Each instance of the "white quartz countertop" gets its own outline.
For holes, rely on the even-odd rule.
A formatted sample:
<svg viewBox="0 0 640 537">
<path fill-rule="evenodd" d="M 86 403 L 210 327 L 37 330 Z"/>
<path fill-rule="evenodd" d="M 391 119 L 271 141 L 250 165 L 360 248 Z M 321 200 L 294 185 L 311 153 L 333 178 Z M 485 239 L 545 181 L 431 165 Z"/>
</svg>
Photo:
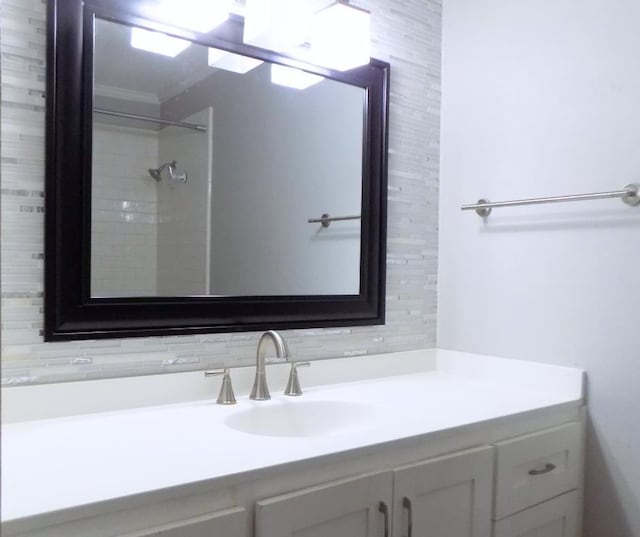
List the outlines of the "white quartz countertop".
<svg viewBox="0 0 640 537">
<path fill-rule="evenodd" d="M 210 388 L 214 399 L 5 424 L 2 436 L 2 521 L 11 521 L 143 493 L 217 479 L 280 465 L 484 422 L 568 403 L 581 404 L 583 376 L 580 370 L 438 350 L 422 351 L 316 362 L 311 368 L 299 371 L 305 395 L 295 398 L 282 396 L 279 384 L 273 382 L 271 401 L 249 401 L 244 386 L 237 388 L 238 404 L 229 407 L 215 404 L 218 383 Z M 256 426 L 260 427 L 261 415 L 283 410 L 293 410 L 292 419 L 305 418 L 295 436 L 286 436 L 276 427 L 273 434 L 252 434 L 228 426 L 255 411 Z M 353 381 L 360 367 L 374 376 L 393 369 L 403 374 Z M 327 383 L 332 374 L 349 382 Z"/>
</svg>

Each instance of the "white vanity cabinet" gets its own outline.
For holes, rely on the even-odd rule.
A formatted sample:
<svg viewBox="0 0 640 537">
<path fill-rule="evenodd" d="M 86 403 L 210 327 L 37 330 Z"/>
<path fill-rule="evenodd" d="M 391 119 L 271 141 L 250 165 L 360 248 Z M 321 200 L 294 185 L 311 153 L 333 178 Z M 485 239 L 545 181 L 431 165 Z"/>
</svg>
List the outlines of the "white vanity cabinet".
<svg viewBox="0 0 640 537">
<path fill-rule="evenodd" d="M 270 402 L 246 401 L 253 377 L 249 375 L 237 406 L 216 405 L 212 400 L 12 423 L 2 429 L 2 537 L 579 537 L 584 425 L 583 372 L 566 368 L 437 350 L 431 353 L 416 352 L 404 357 L 392 355 L 314 364 L 317 383 L 306 390 L 303 399 L 275 395 Z M 248 416 L 268 432 L 235 428 L 230 420 Z M 289 426 L 292 416 L 308 424 L 332 427 L 299 430 Z M 56 400 L 54 386 L 42 396 L 43 401 Z M 378 370 L 380 375 L 362 380 L 360 374 Z M 390 368 L 403 374 L 385 377 Z"/>
<path fill-rule="evenodd" d="M 280 495 L 256 502 L 255 523 L 255 537 L 488 537 L 578 537 L 579 499 L 583 452 L 582 444 L 583 426 L 579 421 L 566 424 L 484 446 L 345 480 L 337 481 Z"/>
<path fill-rule="evenodd" d="M 18 531 L 8 528 L 7 536 L 26 537 L 579 537 L 584 425 L 582 421 L 572 421 L 513 437 L 507 435 L 486 440 L 487 428 L 478 428 L 479 438 L 485 437 L 478 447 L 445 450 L 443 455 L 428 455 L 434 444 L 428 436 L 406 443 L 390 444 L 371 451 L 333 459 L 317 459 L 308 467 L 288 468 L 253 479 L 245 479 L 162 503 L 151 502 L 94 517 L 87 517 L 37 529 Z M 460 432 L 446 436 L 459 439 Z M 198 510 L 191 516 L 184 513 Z"/>
<path fill-rule="evenodd" d="M 255 517 L 255 537 L 351 537 L 408 536 L 489 537 L 491 532 L 493 448 L 482 447 L 377 473 L 297 491 L 257 502 Z"/>
<path fill-rule="evenodd" d="M 212 514 L 181 521 L 176 523 L 168 524 L 126 534 L 121 537 L 241 537 L 246 534 L 247 522 L 247 511 L 243 508 L 234 508 L 217 512 Z"/>
</svg>

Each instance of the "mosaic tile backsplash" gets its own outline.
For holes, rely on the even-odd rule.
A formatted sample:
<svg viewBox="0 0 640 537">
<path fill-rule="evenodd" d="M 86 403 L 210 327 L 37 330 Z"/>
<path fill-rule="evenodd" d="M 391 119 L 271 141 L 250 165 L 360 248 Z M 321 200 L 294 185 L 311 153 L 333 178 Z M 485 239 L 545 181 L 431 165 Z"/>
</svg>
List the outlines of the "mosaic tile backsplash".
<svg viewBox="0 0 640 537">
<path fill-rule="evenodd" d="M 51 343 L 43 342 L 44 201 L 45 79 L 46 7 L 44 0 L 0 0 L 1 32 L 0 38 L 1 56 L 1 289 L 2 385 L 20 385 L 193 370 L 253 362 L 258 333 L 250 333 L 120 339 Z M 436 337 L 440 82 L 441 0 L 361 0 L 358 5 L 372 11 L 373 56 L 391 63 L 387 279 L 387 320 L 385 326 L 295 330 L 284 333 L 296 358 L 312 359 L 390 352 L 434 346 Z"/>
</svg>

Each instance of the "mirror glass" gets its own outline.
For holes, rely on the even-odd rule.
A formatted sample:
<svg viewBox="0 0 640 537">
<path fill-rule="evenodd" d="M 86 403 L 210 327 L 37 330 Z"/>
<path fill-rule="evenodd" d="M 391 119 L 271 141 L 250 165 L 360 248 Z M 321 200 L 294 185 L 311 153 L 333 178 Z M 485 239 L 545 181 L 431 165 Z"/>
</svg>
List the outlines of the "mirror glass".
<svg viewBox="0 0 640 537">
<path fill-rule="evenodd" d="M 360 291 L 361 220 L 366 89 L 196 44 L 96 18 L 95 25 L 91 208 L 91 297 L 184 296 L 355 295 Z M 346 218 L 323 223 L 308 223 L 323 216 Z"/>
</svg>

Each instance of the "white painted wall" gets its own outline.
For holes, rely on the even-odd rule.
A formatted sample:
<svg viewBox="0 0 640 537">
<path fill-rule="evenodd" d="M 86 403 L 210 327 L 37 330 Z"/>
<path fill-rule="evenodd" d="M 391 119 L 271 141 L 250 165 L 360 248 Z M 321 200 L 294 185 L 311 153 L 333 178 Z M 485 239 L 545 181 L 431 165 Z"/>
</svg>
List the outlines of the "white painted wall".
<svg viewBox="0 0 640 537">
<path fill-rule="evenodd" d="M 640 211 L 613 200 L 495 210 L 485 223 L 473 213 L 461 213 L 459 206 L 482 197 L 497 200 L 620 189 L 625 183 L 640 182 L 640 2 L 632 0 L 595 1 L 445 0 L 443 35 L 443 87 L 440 222 L 438 343 L 440 347 L 583 367 L 588 371 L 590 425 L 588 437 L 585 519 L 585 537 L 640 536 Z"/>
<path fill-rule="evenodd" d="M 158 159 L 158 134 L 154 131 L 118 126 L 96 121 L 93 134 L 94 144 L 101 149 L 93 152 L 92 177 L 91 296 L 152 296 L 156 294 L 156 273 L 157 195 L 155 182 L 148 174 L 147 169 L 155 167 Z"/>
<path fill-rule="evenodd" d="M 336 216 L 361 214 L 362 145 L 364 93 L 362 89 L 326 80 L 302 91 L 270 83 L 270 66 L 266 64 L 245 75 L 216 73 L 214 99 L 215 114 L 213 175 L 212 288 L 213 294 L 250 295 L 304 294 L 358 294 L 360 281 L 360 220 L 331 223 L 329 228 L 307 223 L 308 219 L 327 213 Z"/>
<path fill-rule="evenodd" d="M 209 263 L 209 252 L 210 190 L 212 155 L 212 129 L 213 109 L 209 108 L 183 119 L 184 122 L 205 125 L 209 128 L 206 133 L 178 127 L 166 127 L 159 132 L 159 164 L 176 160 L 178 173 L 187 172 L 187 183 L 169 181 L 168 171 L 162 174 L 163 179 L 157 183 L 158 195 L 158 218 L 157 239 L 158 245 L 157 292 L 159 296 L 192 295 L 208 295 Z"/>
</svg>

